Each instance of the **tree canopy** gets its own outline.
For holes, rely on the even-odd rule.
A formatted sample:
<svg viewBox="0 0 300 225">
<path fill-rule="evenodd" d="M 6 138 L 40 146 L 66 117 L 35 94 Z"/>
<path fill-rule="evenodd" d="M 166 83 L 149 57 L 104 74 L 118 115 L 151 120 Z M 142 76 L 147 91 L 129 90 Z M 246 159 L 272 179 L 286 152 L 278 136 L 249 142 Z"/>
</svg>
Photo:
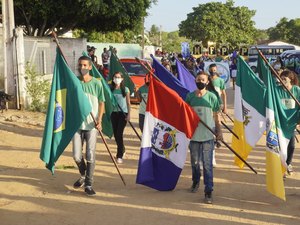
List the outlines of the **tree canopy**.
<svg viewBox="0 0 300 225">
<path fill-rule="evenodd" d="M 193 8 L 193 12 L 189 13 L 186 20 L 182 21 L 179 25 L 179 31 L 181 36 L 185 36 L 193 40 L 205 42 L 212 41 L 221 44 L 227 44 L 232 47 L 236 47 L 240 44 L 253 44 L 256 31 L 252 18 L 255 14 L 255 10 L 250 10 L 246 7 L 234 7 L 234 0 L 229 0 L 225 3 L 217 2 L 211 2 L 204 4 L 199 4 L 199 6 Z"/>
<path fill-rule="evenodd" d="M 272 27 L 268 29 L 268 33 L 271 40 L 279 40 L 288 42 L 296 45 L 300 45 L 300 35 L 299 37 L 300 31 L 300 18 L 293 19 L 289 20 L 286 18 L 284 17 L 280 19 L 280 20 L 275 27 Z"/>
<path fill-rule="evenodd" d="M 34 0 L 14 0 L 15 22 L 17 26 L 23 26 L 25 30 L 25 35 L 36 36 L 48 36 L 54 28 L 59 36 L 60 35 L 74 28 L 81 29 L 85 31 L 96 31 L 100 32 L 117 31 L 123 31 L 127 29 L 133 29 L 140 24 L 142 17 L 146 16 L 146 11 L 155 0 L 123 0 L 121 1 L 113 0 Z"/>
</svg>

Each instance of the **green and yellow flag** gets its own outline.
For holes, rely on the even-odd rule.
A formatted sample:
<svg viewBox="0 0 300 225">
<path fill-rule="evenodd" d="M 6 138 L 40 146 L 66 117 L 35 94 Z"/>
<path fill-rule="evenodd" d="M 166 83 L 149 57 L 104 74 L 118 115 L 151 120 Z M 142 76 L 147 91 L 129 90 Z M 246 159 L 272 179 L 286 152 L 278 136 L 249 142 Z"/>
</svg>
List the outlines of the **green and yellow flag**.
<svg viewBox="0 0 300 225">
<path fill-rule="evenodd" d="M 45 126 L 40 154 L 40 159 L 46 163 L 46 167 L 54 174 L 55 163 L 63 152 L 84 120 L 91 111 L 91 106 L 82 88 L 79 80 L 71 70 L 58 49 L 55 62 L 52 83 Z"/>
<path fill-rule="evenodd" d="M 104 114 L 102 118 L 102 132 L 110 138 L 113 136 L 113 131 L 110 117 L 112 112 L 113 112 L 113 108 L 117 105 L 116 100 L 111 91 L 109 86 L 106 81 L 103 77 L 102 75 L 97 69 L 93 63 L 92 70 L 91 72 L 90 70 L 90 75 L 100 80 L 102 84 L 104 92 L 105 98 L 105 110 Z M 84 56 L 88 56 L 84 51 L 83 54 Z"/>
</svg>

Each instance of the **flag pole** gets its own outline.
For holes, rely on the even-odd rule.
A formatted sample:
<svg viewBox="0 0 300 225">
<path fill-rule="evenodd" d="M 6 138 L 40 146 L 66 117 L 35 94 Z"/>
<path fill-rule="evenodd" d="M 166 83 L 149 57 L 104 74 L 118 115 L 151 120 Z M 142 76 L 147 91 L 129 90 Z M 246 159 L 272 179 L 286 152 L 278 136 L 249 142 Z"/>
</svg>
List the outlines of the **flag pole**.
<svg viewBox="0 0 300 225">
<path fill-rule="evenodd" d="M 128 122 L 135 133 L 141 142 L 141 137 L 140 136 L 134 127 L 130 120 L 128 120 Z M 122 109 L 119 104 L 117 104 L 119 108 L 122 112 L 125 116 L 125 113 Z"/>
<path fill-rule="evenodd" d="M 124 179 L 120 172 L 119 168 L 115 160 L 110 151 L 107 143 L 105 139 L 103 134 L 100 129 L 97 129 L 100 135 L 102 140 L 103 140 L 103 144 L 104 143 L 109 154 L 111 159 L 113 162 L 121 179 L 124 185 L 125 187 L 126 185 L 125 181 Z M 92 111 L 90 114 L 95 124 L 96 126 L 97 124 L 97 123 L 93 114 L 92 115 Z"/>
<path fill-rule="evenodd" d="M 233 124 L 234 122 L 234 121 L 227 113 L 223 112 L 220 112 L 226 115 L 230 120 Z"/>
<path fill-rule="evenodd" d="M 234 150 L 223 140 L 220 140 L 226 147 L 244 163 L 256 174 L 257 174 L 257 171 L 249 164 Z M 139 58 L 135 57 L 136 60 L 146 69 L 147 69 L 150 74 L 154 77 L 161 82 L 162 82 L 157 76 L 142 63 L 141 62 Z M 200 117 L 200 122 L 215 136 L 217 136 L 215 132 L 205 123 L 201 120 L 201 118 Z"/>
<path fill-rule="evenodd" d="M 255 47 L 259 54 L 262 58 L 266 64 L 272 72 L 273 75 L 279 80 L 283 87 L 295 101 L 300 108 L 300 104 L 298 100 L 297 99 L 286 86 L 282 80 L 277 72 L 270 64 L 262 53 L 257 47 L 256 45 Z"/>
<path fill-rule="evenodd" d="M 244 163 L 256 174 L 257 174 L 257 171 L 249 164 L 235 151 L 223 140 L 221 139 L 222 140 L 218 140 L 220 141 L 236 156 Z M 216 136 L 217 136 L 215 132 L 204 122 L 200 119 L 200 121 L 210 132 Z"/>
<path fill-rule="evenodd" d="M 122 180 L 124 185 L 126 186 L 125 180 L 124 179 L 120 172 L 118 167 L 110 151 L 102 133 L 100 130 L 98 130 L 103 142 L 104 143 L 111 158 L 120 176 Z M 58 41 L 56 33 L 53 31 L 52 30 L 52 35 L 54 39 L 54 40 L 56 43 L 59 50 L 67 65 L 68 65 L 68 64 L 62 50 Z M 92 112 L 90 114 L 92 117 L 94 121 L 95 125 L 97 124 L 93 115 Z"/>
<path fill-rule="evenodd" d="M 221 122 L 221 123 L 224 127 L 230 131 L 230 133 L 231 133 L 238 139 L 239 139 L 238 135 L 233 131 L 222 121 Z"/>
</svg>

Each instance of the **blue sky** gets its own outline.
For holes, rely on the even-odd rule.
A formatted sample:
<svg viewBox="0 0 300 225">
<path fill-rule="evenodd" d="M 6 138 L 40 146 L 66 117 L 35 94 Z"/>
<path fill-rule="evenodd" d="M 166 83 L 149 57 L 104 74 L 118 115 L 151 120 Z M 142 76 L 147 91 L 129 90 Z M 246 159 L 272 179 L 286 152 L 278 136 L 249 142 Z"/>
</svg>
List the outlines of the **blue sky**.
<svg viewBox="0 0 300 225">
<path fill-rule="evenodd" d="M 252 10 L 256 10 L 256 14 L 253 18 L 256 24 L 255 27 L 261 29 L 266 29 L 270 27 L 276 26 L 277 22 L 283 17 L 290 19 L 300 18 L 300 0 L 235 0 L 235 6 L 245 6 Z M 214 1 L 202 0 L 158 0 L 157 4 L 148 9 L 149 16 L 145 18 L 145 27 L 148 31 L 153 24 L 157 26 L 162 26 L 162 31 L 166 31 L 168 32 L 178 30 L 178 26 L 180 22 L 186 19 L 188 13 L 193 12 L 193 7 L 196 7 L 200 4 L 204 4 L 208 2 L 212 2 Z M 225 3 L 227 0 L 220 0 L 216 1 Z"/>
</svg>

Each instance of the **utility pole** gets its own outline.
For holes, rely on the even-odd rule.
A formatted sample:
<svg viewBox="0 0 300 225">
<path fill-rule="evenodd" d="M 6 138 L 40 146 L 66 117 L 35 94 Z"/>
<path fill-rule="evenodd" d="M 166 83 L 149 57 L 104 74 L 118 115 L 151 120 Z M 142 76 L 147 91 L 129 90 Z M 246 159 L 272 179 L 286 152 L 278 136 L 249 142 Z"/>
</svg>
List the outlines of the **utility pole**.
<svg viewBox="0 0 300 225">
<path fill-rule="evenodd" d="M 162 52 L 162 25 L 160 25 L 160 30 L 159 43 L 161 50 Z"/>
<path fill-rule="evenodd" d="M 2 0 L 2 11 L 3 33 L 3 62 L 4 72 L 3 70 L 4 78 L 4 84 L 5 92 L 8 94 L 16 96 L 16 91 L 14 75 L 13 60 L 14 62 L 13 53 L 13 36 L 14 36 L 13 32 L 15 27 L 14 12 L 13 1 L 11 0 Z M 13 107 L 15 108 L 16 106 L 14 103 Z"/>
<path fill-rule="evenodd" d="M 144 27 L 145 17 L 143 17 L 142 20 L 142 43 L 141 48 L 142 46 L 142 51 L 141 58 L 143 59 L 144 58 L 144 54 L 145 40 L 145 31 L 144 33 L 145 28 Z"/>
</svg>

